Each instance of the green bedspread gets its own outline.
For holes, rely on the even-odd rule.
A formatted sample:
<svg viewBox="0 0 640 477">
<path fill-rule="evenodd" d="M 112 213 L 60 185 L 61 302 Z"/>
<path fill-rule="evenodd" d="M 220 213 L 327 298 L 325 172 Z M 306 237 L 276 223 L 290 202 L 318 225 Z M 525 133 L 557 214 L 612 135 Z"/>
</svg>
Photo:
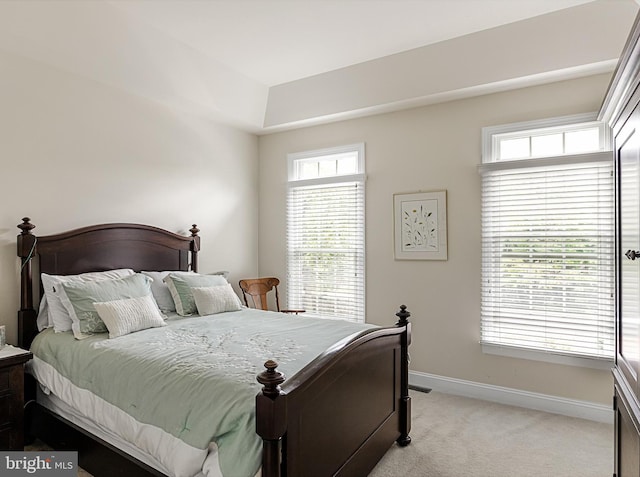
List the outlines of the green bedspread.
<svg viewBox="0 0 640 477">
<path fill-rule="evenodd" d="M 32 345 L 34 355 L 48 363 L 77 386 L 88 390 L 124 411 L 140 422 L 156 426 L 196 448 L 205 449 L 213 441 L 218 445 L 220 466 L 224 476 L 254 476 L 260 465 L 261 441 L 255 432 L 255 397 L 261 388 L 255 376 L 264 370 L 263 364 L 268 358 L 279 362 L 279 369 L 289 378 L 329 347 L 343 338 L 372 327 L 367 325 L 334 320 L 325 320 L 246 309 L 209 316 L 169 319 L 166 327 L 148 329 L 110 340 L 105 333 L 78 342 L 71 333 L 55 333 L 50 330 L 40 333 Z"/>
</svg>

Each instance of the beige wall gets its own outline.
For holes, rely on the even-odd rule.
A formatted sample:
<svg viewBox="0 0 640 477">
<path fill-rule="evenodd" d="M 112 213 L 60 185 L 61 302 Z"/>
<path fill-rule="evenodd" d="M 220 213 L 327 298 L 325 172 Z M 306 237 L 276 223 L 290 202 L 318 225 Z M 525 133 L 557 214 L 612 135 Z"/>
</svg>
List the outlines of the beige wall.
<svg viewBox="0 0 640 477">
<path fill-rule="evenodd" d="M 232 283 L 242 275 L 255 275 L 257 268 L 257 137 L 192 115 L 185 114 L 77 75 L 72 75 L 0 50 L 0 159 L 2 166 L 0 179 L 0 324 L 7 325 L 8 340 L 15 344 L 19 301 L 19 264 L 16 255 L 15 237 L 19 231 L 16 227 L 23 216 L 31 216 L 37 234 L 51 234 L 82 226 L 108 222 L 131 222 L 149 224 L 184 234 L 196 222 L 202 235 L 201 271 L 230 270 Z"/>
<path fill-rule="evenodd" d="M 454 378 L 606 404 L 610 402 L 612 383 L 609 372 L 482 354 L 479 342 L 481 245 L 480 223 L 480 178 L 477 172 L 481 151 L 481 128 L 485 126 L 597 111 L 608 84 L 609 75 L 597 76 L 495 94 L 392 113 L 263 136 L 259 138 L 260 178 L 259 272 L 264 275 L 285 276 L 285 217 L 287 166 L 287 153 L 361 142 L 366 143 L 366 203 L 367 299 L 368 321 L 378 324 L 392 324 L 398 305 L 405 303 L 412 314 L 414 335 L 411 350 L 411 370 Z M 436 190 L 446 189 L 448 194 L 448 235 L 449 257 L 448 261 L 395 261 L 393 255 L 393 193 Z"/>
<path fill-rule="evenodd" d="M 604 75 L 259 137 L 172 109 L 108 86 L 0 51 L 0 212 L 0 324 L 7 324 L 9 341 L 15 343 L 19 264 L 14 249 L 19 219 L 28 214 L 42 235 L 91 224 L 116 221 L 147 223 L 183 233 L 195 222 L 202 229 L 201 271 L 231 270 L 231 283 L 257 272 L 285 277 L 286 153 L 360 142 L 366 142 L 367 178 L 367 307 L 370 322 L 391 324 L 398 305 L 405 302 L 413 314 L 412 370 L 444 376 L 603 403 L 610 402 L 611 381 L 608 372 L 486 355 L 479 348 L 480 260 L 480 179 L 475 169 L 480 160 L 480 129 L 484 126 L 592 111 L 598 108 L 610 77 Z M 449 260 L 445 262 L 397 261 L 393 259 L 392 197 L 394 193 L 438 189 L 448 190 Z"/>
</svg>

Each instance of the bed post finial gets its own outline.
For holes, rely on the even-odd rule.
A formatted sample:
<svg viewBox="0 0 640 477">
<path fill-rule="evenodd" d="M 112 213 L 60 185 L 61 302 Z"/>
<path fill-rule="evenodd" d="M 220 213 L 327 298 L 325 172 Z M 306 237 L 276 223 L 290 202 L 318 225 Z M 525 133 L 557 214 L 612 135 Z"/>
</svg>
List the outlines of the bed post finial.
<svg viewBox="0 0 640 477">
<path fill-rule="evenodd" d="M 196 224 L 192 224 L 192 228 L 188 230 L 191 232 L 191 236 L 193 237 L 197 236 L 197 235 L 200 230 L 197 226 Z"/>
<path fill-rule="evenodd" d="M 262 393 L 266 396 L 272 398 L 278 396 L 280 393 L 280 386 L 285 380 L 285 375 L 282 373 L 276 370 L 278 363 L 272 360 L 268 360 L 264 365 L 267 370 L 260 373 L 257 377 L 257 381 L 263 385 Z"/>
<path fill-rule="evenodd" d="M 35 224 L 34 226 L 30 221 L 31 220 L 29 217 L 25 217 L 22 219 L 23 223 L 16 226 L 22 230 L 21 235 L 28 235 L 30 234 L 32 229 L 35 228 Z"/>
<path fill-rule="evenodd" d="M 396 315 L 399 319 L 397 323 L 395 324 L 398 326 L 405 326 L 409 321 L 408 319 L 411 315 L 411 313 L 407 311 L 406 306 L 407 305 L 400 305 L 400 310 Z"/>
</svg>

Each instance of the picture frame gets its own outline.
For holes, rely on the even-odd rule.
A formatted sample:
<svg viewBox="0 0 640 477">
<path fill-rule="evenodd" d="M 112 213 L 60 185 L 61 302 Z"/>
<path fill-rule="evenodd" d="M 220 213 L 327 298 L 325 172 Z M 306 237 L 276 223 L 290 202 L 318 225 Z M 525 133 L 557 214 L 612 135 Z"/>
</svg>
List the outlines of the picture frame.
<svg viewBox="0 0 640 477">
<path fill-rule="evenodd" d="M 394 256 L 396 260 L 447 260 L 448 256 L 447 243 L 447 197 L 446 190 L 394 194 Z"/>
</svg>

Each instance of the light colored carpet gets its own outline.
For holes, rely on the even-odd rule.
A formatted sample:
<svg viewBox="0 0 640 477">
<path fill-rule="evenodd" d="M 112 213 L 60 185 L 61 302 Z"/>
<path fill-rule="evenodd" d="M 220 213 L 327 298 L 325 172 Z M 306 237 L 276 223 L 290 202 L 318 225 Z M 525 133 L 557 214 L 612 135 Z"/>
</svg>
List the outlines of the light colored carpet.
<svg viewBox="0 0 640 477">
<path fill-rule="evenodd" d="M 43 451 L 52 450 L 49 446 L 38 440 L 35 440 L 32 444 L 25 446 L 24 451 Z M 78 467 L 78 477 L 94 477 L 84 470 Z"/>
<path fill-rule="evenodd" d="M 602 477 L 613 474 L 613 426 L 531 410 L 434 392 L 426 394 L 412 391 L 412 443 L 403 449 L 394 444 L 368 477 Z M 87 473 L 80 470 L 79 477 L 92 477 Z"/>
<path fill-rule="evenodd" d="M 392 447 L 369 476 L 374 477 L 404 476 L 429 477 L 601 477 L 613 474 L 613 426 L 595 422 L 434 392 L 428 393 L 412 392 L 412 443 L 406 448 Z"/>
</svg>

